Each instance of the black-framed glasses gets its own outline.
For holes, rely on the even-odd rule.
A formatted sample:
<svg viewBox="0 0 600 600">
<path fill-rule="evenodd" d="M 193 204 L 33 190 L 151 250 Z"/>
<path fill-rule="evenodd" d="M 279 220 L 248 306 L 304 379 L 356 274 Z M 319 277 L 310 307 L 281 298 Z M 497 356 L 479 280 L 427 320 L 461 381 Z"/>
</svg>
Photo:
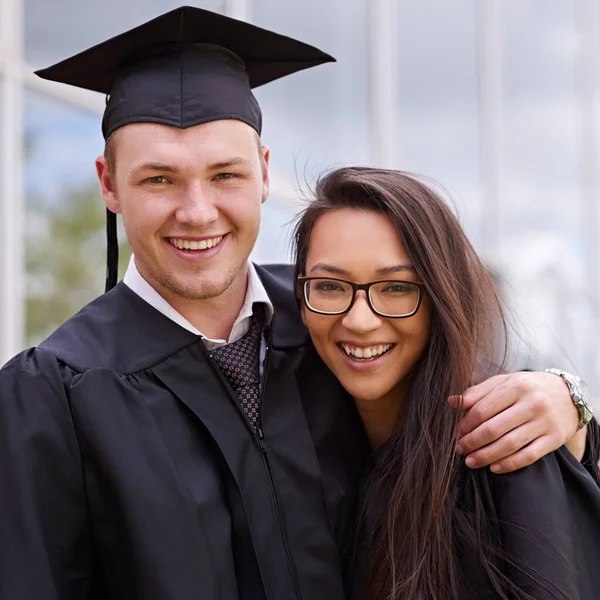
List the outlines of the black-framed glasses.
<svg viewBox="0 0 600 600">
<path fill-rule="evenodd" d="M 397 280 L 383 280 L 360 284 L 336 278 L 314 277 L 298 277 L 298 283 L 301 288 L 305 305 L 310 311 L 325 315 L 342 315 L 351 309 L 355 301 L 357 291 L 361 290 L 365 292 L 368 303 L 372 311 L 379 316 L 390 318 L 404 318 L 412 316 L 417 312 L 420 306 L 425 288 L 424 284 Z"/>
</svg>

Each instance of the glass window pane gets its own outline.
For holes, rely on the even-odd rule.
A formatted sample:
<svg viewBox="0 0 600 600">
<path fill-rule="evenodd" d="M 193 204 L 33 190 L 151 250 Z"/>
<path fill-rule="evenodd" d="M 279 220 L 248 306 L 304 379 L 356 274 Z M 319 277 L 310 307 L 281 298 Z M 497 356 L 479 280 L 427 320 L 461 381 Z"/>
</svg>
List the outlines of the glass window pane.
<svg viewBox="0 0 600 600">
<path fill-rule="evenodd" d="M 331 0 L 324 2 L 317 0 L 263 0 L 254 3 L 253 23 L 296 38 L 316 46 L 337 58 L 337 63 L 323 65 L 279 80 L 257 89 L 256 93 L 264 113 L 264 139 L 273 149 L 272 159 L 275 166 L 289 173 L 298 168 L 302 169 L 305 162 L 318 168 L 337 162 L 365 162 L 369 159 L 368 136 L 368 60 L 366 5 L 362 0 Z"/>
<path fill-rule="evenodd" d="M 417 2 L 396 2 L 395 29 L 398 88 L 396 124 L 396 147 L 398 168 L 430 176 L 440 182 L 449 190 L 464 225 L 475 243 L 479 242 L 479 204 L 481 193 L 479 177 L 479 117 L 476 45 L 476 0 L 469 0 L 457 3 L 440 0 L 421 0 Z"/>
<path fill-rule="evenodd" d="M 294 206 L 280 201 L 280 196 L 276 192 L 270 194 L 268 201 L 263 205 L 260 232 L 250 259 L 257 263 L 288 263 L 292 260 L 290 243 L 291 225 L 296 211 Z"/>
<path fill-rule="evenodd" d="M 182 5 L 181 0 L 105 0 L 101 2 L 64 0 L 24 0 L 25 30 L 25 50 L 27 62 L 36 66 L 47 66 L 153 18 L 163 13 Z M 201 0 L 193 4 L 199 7 L 221 12 L 225 0 Z"/>
<path fill-rule="evenodd" d="M 2 318 L 0 318 L 0 368 L 5 360 L 9 358 L 8 356 L 4 356 L 4 345 L 7 334 L 4 328 L 5 324 Z M 0 93 L 0 128 L 2 128 L 5 121 L 4 108 L 4 95 Z M 4 148 L 3 144 L 0 144 L 0 178 L 4 179 Z M 3 215 L 3 204 L 9 200 L 0 191 L 0 215 Z M 0 281 L 6 281 L 6 277 L 3 271 L 3 263 L 0 261 Z M 0 92 L 3 91 L 4 81 L 5 81 L 0 70 Z M 0 241 L 0 250 L 2 250 L 2 244 Z M 0 296 L 0 304 L 3 300 Z"/>
<path fill-rule="evenodd" d="M 504 108 L 503 119 L 503 190 L 504 199 L 502 227 L 506 236 L 518 235 L 521 230 L 554 231 L 562 238 L 571 238 L 569 252 L 579 253 L 581 248 L 579 244 L 582 220 L 580 175 L 581 149 L 581 105 L 577 97 L 577 60 L 581 41 L 575 19 L 573 0 L 549 3 L 539 0 L 529 0 L 517 3 L 503 3 L 504 94 L 502 100 Z"/>
<path fill-rule="evenodd" d="M 84 113 L 30 92 L 26 96 L 25 110 L 26 124 L 25 152 L 27 297 L 26 316 L 27 343 L 36 343 L 90 300 L 100 294 L 104 288 L 105 262 L 105 210 L 95 175 L 94 159 L 104 151 L 98 115 Z M 120 275 L 123 275 L 128 252 L 122 246 Z M 126 238 L 121 234 L 122 243 Z"/>
<path fill-rule="evenodd" d="M 252 3 L 254 23 L 312 44 L 337 58 L 337 63 L 324 65 L 289 76 L 257 89 L 256 94 L 263 111 L 263 140 L 271 149 L 271 173 L 275 184 L 264 210 L 263 225 L 256 252 L 264 261 L 286 261 L 290 228 L 284 226 L 297 210 L 288 202 L 299 193 L 297 189 L 324 169 L 340 163 L 365 163 L 369 162 L 368 103 L 368 52 L 366 3 L 362 0 L 285 0 L 260 0 Z"/>
<path fill-rule="evenodd" d="M 593 361 L 597 343 L 590 340 L 591 324 L 595 320 L 593 298 L 586 275 L 587 261 L 584 232 L 585 212 L 582 168 L 584 160 L 583 133 L 586 126 L 581 95 L 582 73 L 580 64 L 582 47 L 581 6 L 573 0 L 562 0 L 550 3 L 539 0 L 528 0 L 520 3 L 503 3 L 504 94 L 503 99 L 503 200 L 501 226 L 503 240 L 502 251 L 514 286 L 518 289 L 517 300 L 527 299 L 521 304 L 545 353 L 570 361 L 591 380 L 597 371 Z"/>
</svg>

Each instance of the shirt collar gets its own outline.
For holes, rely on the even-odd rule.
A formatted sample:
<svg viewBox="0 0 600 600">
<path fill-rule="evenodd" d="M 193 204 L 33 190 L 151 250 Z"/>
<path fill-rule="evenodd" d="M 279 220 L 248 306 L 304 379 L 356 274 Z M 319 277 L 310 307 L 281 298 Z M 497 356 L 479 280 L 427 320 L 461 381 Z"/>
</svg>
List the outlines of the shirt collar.
<svg viewBox="0 0 600 600">
<path fill-rule="evenodd" d="M 241 310 L 236 320 L 236 324 L 243 319 L 251 317 L 253 312 L 253 306 L 256 302 L 264 304 L 266 309 L 265 322 L 266 326 L 271 323 L 274 313 L 274 307 L 259 276 L 252 262 L 248 261 L 248 283 L 246 296 Z"/>
<path fill-rule="evenodd" d="M 193 325 L 167 302 L 140 274 L 135 263 L 134 257 L 132 254 L 123 281 L 131 290 L 165 316 L 187 330 L 212 342 L 225 344 L 225 340 L 211 340 L 205 336 Z M 248 327 L 240 327 L 250 321 L 254 303 L 263 303 L 266 308 L 266 324 L 270 324 L 274 314 L 274 307 L 252 263 L 248 260 L 248 282 L 245 300 L 233 326 L 229 342 L 235 341 L 234 337 L 241 337 L 238 333 Z"/>
</svg>

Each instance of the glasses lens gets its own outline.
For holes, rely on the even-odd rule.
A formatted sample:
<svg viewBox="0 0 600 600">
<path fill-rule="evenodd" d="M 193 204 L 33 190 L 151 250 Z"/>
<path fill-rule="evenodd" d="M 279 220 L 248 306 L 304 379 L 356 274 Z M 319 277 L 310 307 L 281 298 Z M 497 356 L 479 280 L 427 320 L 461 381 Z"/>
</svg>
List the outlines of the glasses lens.
<svg viewBox="0 0 600 600">
<path fill-rule="evenodd" d="M 346 283 L 332 279 L 322 278 L 306 280 L 304 290 L 306 303 L 310 309 L 320 312 L 333 314 L 343 312 L 348 309 L 352 299 L 352 287 Z"/>
<path fill-rule="evenodd" d="M 403 316 L 410 315 L 416 311 L 419 303 L 420 291 L 418 287 L 410 283 L 397 281 L 387 281 L 377 283 L 371 286 L 370 291 L 370 299 L 372 304 L 376 311 L 383 315 L 398 317 Z"/>
</svg>

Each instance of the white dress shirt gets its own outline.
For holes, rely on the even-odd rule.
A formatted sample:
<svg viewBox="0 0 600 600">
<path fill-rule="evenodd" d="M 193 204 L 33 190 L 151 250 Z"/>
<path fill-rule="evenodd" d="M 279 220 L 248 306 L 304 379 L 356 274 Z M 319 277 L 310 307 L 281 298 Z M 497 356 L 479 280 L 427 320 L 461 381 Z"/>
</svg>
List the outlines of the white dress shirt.
<svg viewBox="0 0 600 600">
<path fill-rule="evenodd" d="M 191 332 L 202 337 L 207 349 L 237 341 L 248 331 L 254 303 L 263 303 L 266 307 L 266 324 L 271 322 L 274 312 L 274 308 L 260 279 L 253 264 L 248 260 L 248 282 L 245 300 L 233 326 L 228 340 L 220 339 L 210 339 L 205 336 L 184 317 L 169 304 L 140 274 L 135 263 L 134 256 L 132 255 L 126 272 L 123 281 L 130 289 L 161 313 L 174 322 Z M 260 348 L 262 356 L 264 348 Z"/>
</svg>

